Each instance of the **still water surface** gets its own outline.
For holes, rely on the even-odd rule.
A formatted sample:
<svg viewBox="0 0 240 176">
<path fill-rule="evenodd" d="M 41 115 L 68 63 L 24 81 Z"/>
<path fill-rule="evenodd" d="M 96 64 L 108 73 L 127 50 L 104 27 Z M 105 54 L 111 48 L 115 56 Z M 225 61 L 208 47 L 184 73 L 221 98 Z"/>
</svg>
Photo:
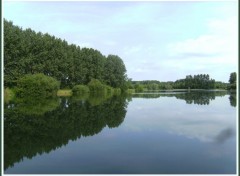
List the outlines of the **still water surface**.
<svg viewBox="0 0 240 176">
<path fill-rule="evenodd" d="M 236 95 L 230 95 L 225 92 L 195 92 L 189 93 L 185 92 L 135 94 L 129 97 L 114 97 L 110 98 L 92 97 L 88 98 L 78 97 L 55 99 L 26 103 L 19 101 L 6 103 L 4 111 L 4 166 L 5 174 L 131 174 L 236 174 Z"/>
</svg>

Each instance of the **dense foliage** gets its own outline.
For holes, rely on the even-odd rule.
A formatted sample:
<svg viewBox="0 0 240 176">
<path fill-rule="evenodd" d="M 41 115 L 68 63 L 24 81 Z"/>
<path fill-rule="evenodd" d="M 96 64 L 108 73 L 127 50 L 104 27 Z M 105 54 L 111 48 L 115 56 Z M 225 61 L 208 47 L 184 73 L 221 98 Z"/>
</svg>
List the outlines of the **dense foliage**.
<svg viewBox="0 0 240 176">
<path fill-rule="evenodd" d="M 224 83 L 219 81 L 215 81 L 213 78 L 212 80 L 208 74 L 199 74 L 197 75 L 187 75 L 185 79 L 181 79 L 174 81 L 176 82 L 170 81 L 166 82 L 162 82 L 155 80 L 134 81 L 131 81 L 131 84 L 127 87 L 131 89 L 133 88 L 137 91 L 135 92 L 140 92 L 146 90 L 161 90 L 180 89 L 227 89 L 228 87 L 228 83 Z"/>
<path fill-rule="evenodd" d="M 104 93 L 105 92 L 107 88 L 106 89 L 106 85 L 102 84 L 98 79 L 92 79 L 88 84 L 88 85 L 90 92 L 95 93 Z"/>
<path fill-rule="evenodd" d="M 134 85 L 135 92 L 140 92 L 144 91 L 144 86 L 140 84 L 135 84 L 135 87 Z"/>
<path fill-rule="evenodd" d="M 24 30 L 10 22 L 4 20 L 4 87 L 13 87 L 17 85 L 17 80 L 27 74 L 31 74 L 42 73 L 48 76 L 50 76 L 61 82 L 61 88 L 71 88 L 77 85 L 83 84 L 84 85 L 88 84 L 93 78 L 97 79 L 103 83 L 115 88 L 126 89 L 125 83 L 127 78 L 125 66 L 121 58 L 115 55 L 104 56 L 99 51 L 89 48 L 81 48 L 73 44 L 69 44 L 64 40 L 55 37 L 48 34 L 37 33 L 30 29 Z"/>
<path fill-rule="evenodd" d="M 188 89 L 186 88 L 197 89 L 214 89 L 215 87 L 215 81 L 214 79 L 210 79 L 210 76 L 207 74 L 201 74 L 199 75 L 193 75 L 195 76 L 190 75 L 186 76 L 186 78 L 185 79 L 177 80 L 174 85 L 175 88 L 183 88 Z"/>
<path fill-rule="evenodd" d="M 59 82 L 55 79 L 53 78 L 40 73 L 38 74 L 32 74 L 34 75 L 28 74 L 20 78 L 17 83 L 17 96 L 22 97 L 29 97 L 29 96 L 37 98 L 45 98 L 56 95 L 59 88 Z"/>
<path fill-rule="evenodd" d="M 142 81 L 131 81 L 131 85 L 128 87 L 131 89 L 135 89 L 136 92 L 141 92 L 145 90 L 160 90 L 173 89 L 173 84 L 175 83 L 170 81 L 168 82 L 162 82 L 155 80 L 144 80 Z"/>
</svg>

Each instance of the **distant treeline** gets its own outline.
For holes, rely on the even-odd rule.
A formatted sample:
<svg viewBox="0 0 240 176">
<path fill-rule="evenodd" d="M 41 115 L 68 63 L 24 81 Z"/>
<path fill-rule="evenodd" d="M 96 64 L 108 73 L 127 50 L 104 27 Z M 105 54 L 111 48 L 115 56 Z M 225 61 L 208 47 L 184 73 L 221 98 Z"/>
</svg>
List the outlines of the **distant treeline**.
<svg viewBox="0 0 240 176">
<path fill-rule="evenodd" d="M 108 55 L 107 57 L 101 54 L 101 52 L 91 48 L 81 48 L 78 46 L 73 44 L 69 44 L 64 40 L 48 34 L 38 33 L 30 29 L 23 29 L 15 25 L 11 22 L 4 20 L 4 87 L 15 87 L 20 78 L 27 74 L 36 74 L 40 73 L 54 78 L 60 82 L 60 88 L 72 88 L 76 85 L 82 84 L 85 85 L 89 83 L 92 79 L 97 79 L 102 83 L 115 88 L 126 89 L 126 82 L 127 78 L 125 66 L 121 58 L 115 55 Z"/>
<path fill-rule="evenodd" d="M 162 82 L 155 80 L 134 81 L 131 81 L 130 88 L 134 89 L 138 92 L 140 92 L 147 89 L 148 90 L 157 90 L 176 89 L 236 89 L 236 72 L 234 72 L 230 74 L 230 76 L 229 83 L 225 83 L 220 81 L 215 81 L 213 78 L 212 80 L 208 74 L 189 75 L 184 79 L 180 79 L 175 81 L 176 82 L 170 81 L 166 82 Z"/>
</svg>

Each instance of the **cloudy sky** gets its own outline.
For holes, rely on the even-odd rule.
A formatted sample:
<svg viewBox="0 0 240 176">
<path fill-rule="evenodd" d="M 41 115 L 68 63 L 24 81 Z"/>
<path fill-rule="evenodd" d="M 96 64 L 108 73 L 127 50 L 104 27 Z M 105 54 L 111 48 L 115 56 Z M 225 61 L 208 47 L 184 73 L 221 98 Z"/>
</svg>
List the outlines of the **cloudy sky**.
<svg viewBox="0 0 240 176">
<path fill-rule="evenodd" d="M 237 13 L 238 7 L 237 1 L 206 1 L 202 2 L 180 1 L 138 2 L 134 1 L 130 2 L 113 2 L 109 1 L 101 2 L 81 2 L 77 1 L 67 2 L 49 2 L 45 1 L 39 2 L 33 2 L 29 1 L 21 2 L 8 2 L 4 1 L 3 17 L 24 28 L 31 28 L 36 31 L 47 33 L 66 40 L 82 47 L 90 47 L 98 50 L 105 55 L 112 54 L 120 56 L 126 65 L 128 77 L 134 80 L 148 80 L 173 81 L 183 78 L 187 75 L 202 74 L 209 74 L 211 78 L 221 81 L 228 82 L 230 73 L 237 71 L 238 59 L 237 43 L 238 35 Z"/>
</svg>

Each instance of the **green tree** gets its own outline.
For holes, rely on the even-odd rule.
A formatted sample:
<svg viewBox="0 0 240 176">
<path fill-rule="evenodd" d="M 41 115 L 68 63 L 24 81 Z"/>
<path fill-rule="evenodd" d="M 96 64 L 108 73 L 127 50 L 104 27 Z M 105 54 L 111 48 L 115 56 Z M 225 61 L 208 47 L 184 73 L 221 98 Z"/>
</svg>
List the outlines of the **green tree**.
<svg viewBox="0 0 240 176">
<path fill-rule="evenodd" d="M 143 92 L 144 90 L 144 86 L 140 84 L 136 84 L 134 87 L 136 92 Z"/>
<path fill-rule="evenodd" d="M 91 94 L 92 93 L 105 93 L 106 91 L 106 86 L 103 84 L 97 79 L 91 79 L 91 80 L 88 84 L 88 86 Z"/>
<path fill-rule="evenodd" d="M 110 55 L 106 58 L 100 51 L 90 48 L 81 48 L 73 44 L 69 44 L 64 40 L 55 37 L 48 34 L 37 33 L 29 28 L 24 30 L 10 22 L 4 20 L 4 87 L 13 87 L 17 85 L 17 80 L 27 74 L 33 74 L 42 73 L 45 75 L 50 76 L 60 81 L 61 88 L 72 88 L 76 85 L 86 85 L 93 79 L 97 79 L 103 83 L 115 88 L 120 88 L 123 90 L 127 89 L 127 78 L 125 66 L 121 58 L 115 55 Z"/>
<path fill-rule="evenodd" d="M 106 60 L 105 65 L 104 78 L 104 82 L 112 87 L 116 88 L 118 87 L 122 89 L 122 90 L 126 90 L 127 88 L 127 82 L 126 69 L 124 64 L 121 58 L 115 55 L 109 55 Z"/>
<path fill-rule="evenodd" d="M 188 89 L 188 88 L 195 89 L 211 89 L 215 88 L 215 81 L 214 79 L 210 79 L 210 76 L 207 74 L 200 74 L 196 75 L 187 75 L 185 79 L 182 79 L 175 81 L 173 85 L 171 85 L 175 88 Z"/>
<path fill-rule="evenodd" d="M 230 84 L 230 88 L 232 89 L 236 89 L 236 82 L 237 76 L 236 72 L 234 72 L 230 74 L 229 82 Z"/>
<path fill-rule="evenodd" d="M 43 74 L 32 74 L 34 75 L 27 74 L 18 80 L 17 85 L 17 96 L 20 97 L 24 98 L 28 97 L 41 98 L 45 98 L 51 96 L 55 96 L 59 87 L 59 82 L 55 79 L 51 77 L 47 76 Z"/>
</svg>

